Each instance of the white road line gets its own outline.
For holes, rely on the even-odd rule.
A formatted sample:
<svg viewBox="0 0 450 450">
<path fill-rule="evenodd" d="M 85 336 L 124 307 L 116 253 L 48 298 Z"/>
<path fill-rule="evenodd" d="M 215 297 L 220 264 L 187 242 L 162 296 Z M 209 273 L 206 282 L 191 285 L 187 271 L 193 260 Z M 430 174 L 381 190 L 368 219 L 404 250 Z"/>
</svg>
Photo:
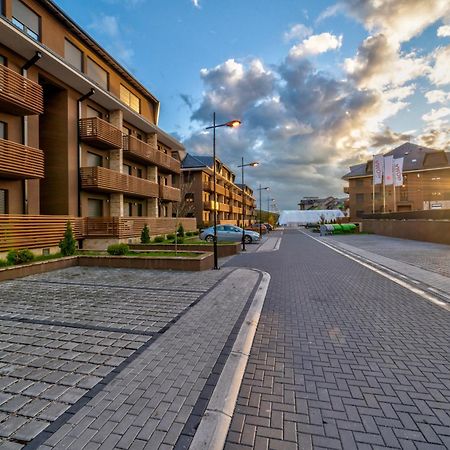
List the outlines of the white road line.
<svg viewBox="0 0 450 450">
<path fill-rule="evenodd" d="M 436 298 L 423 290 L 413 286 L 402 280 L 383 271 L 376 268 L 371 265 L 364 262 L 336 248 L 331 245 L 320 240 L 304 232 L 299 230 L 303 234 L 325 246 L 342 255 L 373 271 L 418 295 L 428 301 L 450 312 L 450 305 L 447 303 Z"/>
</svg>

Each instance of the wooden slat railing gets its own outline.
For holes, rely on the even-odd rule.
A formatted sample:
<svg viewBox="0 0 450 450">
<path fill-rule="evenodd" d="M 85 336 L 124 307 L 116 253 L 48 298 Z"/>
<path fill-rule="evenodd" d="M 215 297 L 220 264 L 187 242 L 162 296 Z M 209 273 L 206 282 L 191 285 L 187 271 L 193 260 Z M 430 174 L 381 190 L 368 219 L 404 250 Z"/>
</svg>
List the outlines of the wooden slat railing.
<svg viewBox="0 0 450 450">
<path fill-rule="evenodd" d="M 85 223 L 84 227 L 86 238 L 101 237 L 108 237 L 125 239 L 139 237 L 144 226 L 148 225 L 151 235 L 161 235 L 174 233 L 179 224 L 183 224 L 185 231 L 192 231 L 196 230 L 196 218 L 165 218 L 143 217 L 112 217 L 90 218 L 88 217 L 84 219 Z"/>
<path fill-rule="evenodd" d="M 25 179 L 44 178 L 44 154 L 42 150 L 30 147 L 7 140 L 0 139 L 0 176 L 5 176 L 18 179 Z"/>
<path fill-rule="evenodd" d="M 158 150 L 156 146 L 142 141 L 131 135 L 123 136 L 123 154 L 124 158 L 137 159 L 146 163 L 150 163 L 156 165 L 159 163 L 158 154 Z"/>
<path fill-rule="evenodd" d="M 89 118 L 80 119 L 79 124 L 79 135 L 81 140 L 88 143 L 93 146 L 106 149 L 118 149 L 122 148 L 122 132 L 107 121 L 97 117 Z"/>
<path fill-rule="evenodd" d="M 161 167 L 170 171 L 179 174 L 181 171 L 181 162 L 171 156 L 161 151 L 158 151 L 157 156 L 158 154 L 158 162 L 157 164 Z"/>
<path fill-rule="evenodd" d="M 159 187 L 159 195 L 160 199 L 169 201 L 180 202 L 181 200 L 181 193 L 180 189 L 173 187 L 169 186 L 161 185 Z"/>
<path fill-rule="evenodd" d="M 104 192 L 117 192 L 126 193 L 141 197 L 152 197 L 157 198 L 159 195 L 159 188 L 157 183 L 144 179 L 125 174 L 109 169 L 102 167 L 80 167 L 81 183 L 82 189 Z"/>
<path fill-rule="evenodd" d="M 0 110 L 11 114 L 20 115 L 29 115 L 42 114 L 44 110 L 43 103 L 43 89 L 39 84 L 32 81 L 3 65 L 0 65 Z"/>
<path fill-rule="evenodd" d="M 12 249 L 21 249 L 26 248 L 31 249 L 57 246 L 60 241 L 63 237 L 67 222 L 70 221 L 73 227 L 75 236 L 78 240 L 83 234 L 83 223 L 81 218 L 76 218 L 68 216 L 38 215 L 0 215 L 0 252 L 4 252 Z"/>
</svg>

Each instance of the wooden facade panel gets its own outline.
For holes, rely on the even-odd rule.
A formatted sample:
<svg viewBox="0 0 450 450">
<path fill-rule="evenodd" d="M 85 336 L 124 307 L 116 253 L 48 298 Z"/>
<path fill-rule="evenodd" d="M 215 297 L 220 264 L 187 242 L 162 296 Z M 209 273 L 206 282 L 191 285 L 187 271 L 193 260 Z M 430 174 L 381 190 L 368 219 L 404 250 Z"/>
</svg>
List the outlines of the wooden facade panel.
<svg viewBox="0 0 450 450">
<path fill-rule="evenodd" d="M 44 154 L 42 150 L 23 145 L 8 140 L 0 139 L 0 176 L 18 179 L 23 179 L 44 178 Z"/>
<path fill-rule="evenodd" d="M 98 117 L 94 117 L 90 118 L 79 119 L 79 133 L 80 139 L 84 142 L 86 142 L 95 147 L 101 148 L 118 149 L 122 148 L 122 132 L 117 128 L 108 122 Z"/>
<path fill-rule="evenodd" d="M 0 65 L 0 110 L 11 114 L 24 116 L 29 115 L 42 114 L 44 110 L 43 103 L 43 89 L 39 84 L 32 81 L 3 65 Z"/>
<path fill-rule="evenodd" d="M 148 164 L 149 163 L 156 165 L 159 163 L 158 154 L 158 150 L 156 145 L 152 145 L 141 140 L 131 135 L 126 135 L 128 136 L 123 136 L 123 154 L 124 158 L 135 159 L 143 162 Z"/>
<path fill-rule="evenodd" d="M 57 246 L 60 241 L 63 237 L 67 222 L 70 221 L 73 227 L 75 236 L 78 240 L 83 234 L 83 224 L 82 219 L 66 216 L 23 215 L 0 215 L 0 252 L 4 252 L 12 249 L 21 249 L 26 248 L 31 249 Z"/>
<path fill-rule="evenodd" d="M 181 193 L 180 189 L 169 186 L 161 185 L 159 187 L 159 195 L 160 199 L 169 201 L 180 202 L 181 200 Z"/>
<path fill-rule="evenodd" d="M 125 193 L 140 197 L 155 198 L 159 197 L 159 189 L 158 184 L 148 180 L 132 176 L 102 167 L 82 167 L 80 170 L 82 189 L 100 192 L 116 192 Z"/>
<path fill-rule="evenodd" d="M 181 162 L 167 154 L 162 151 L 158 151 L 157 155 L 158 159 L 157 165 L 161 167 L 162 168 L 174 173 L 179 174 L 181 173 Z"/>
</svg>

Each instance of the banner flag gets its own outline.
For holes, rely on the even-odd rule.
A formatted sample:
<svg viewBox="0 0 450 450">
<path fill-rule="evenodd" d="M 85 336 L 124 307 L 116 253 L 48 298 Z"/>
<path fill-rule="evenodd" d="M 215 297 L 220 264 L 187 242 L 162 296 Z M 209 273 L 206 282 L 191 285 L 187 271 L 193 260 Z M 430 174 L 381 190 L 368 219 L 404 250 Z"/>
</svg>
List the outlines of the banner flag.
<svg viewBox="0 0 450 450">
<path fill-rule="evenodd" d="M 384 170 L 383 163 L 383 156 L 381 155 L 375 155 L 373 158 L 373 183 L 374 185 L 382 183 L 382 179 Z"/>
<path fill-rule="evenodd" d="M 404 158 L 393 159 L 393 168 L 394 186 L 402 186 L 403 184 L 403 173 L 402 175 L 403 170 L 403 166 Z"/>
<path fill-rule="evenodd" d="M 384 157 L 384 184 L 385 186 L 394 184 L 393 183 L 393 156 L 386 156 L 388 157 Z"/>
</svg>

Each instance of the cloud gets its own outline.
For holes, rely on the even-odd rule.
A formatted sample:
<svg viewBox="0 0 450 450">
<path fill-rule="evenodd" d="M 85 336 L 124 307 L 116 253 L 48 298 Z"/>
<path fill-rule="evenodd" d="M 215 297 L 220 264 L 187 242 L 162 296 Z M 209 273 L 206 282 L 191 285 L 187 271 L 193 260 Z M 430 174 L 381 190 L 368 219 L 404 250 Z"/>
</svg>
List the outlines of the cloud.
<svg viewBox="0 0 450 450">
<path fill-rule="evenodd" d="M 317 35 L 313 35 L 294 46 L 290 50 L 288 55 L 292 58 L 300 58 L 308 56 L 320 54 L 326 52 L 330 50 L 335 50 L 340 48 L 342 44 L 342 36 L 336 36 L 327 32 Z"/>
<path fill-rule="evenodd" d="M 433 108 L 430 112 L 423 115 L 422 119 L 427 122 L 434 122 L 447 116 L 450 115 L 450 108 L 445 107 L 441 107 L 443 108 L 435 109 Z"/>
<path fill-rule="evenodd" d="M 450 45 L 446 47 L 441 47 L 437 49 L 434 53 L 434 64 L 430 73 L 429 77 L 431 82 L 436 85 L 440 86 L 441 85 L 450 84 Z"/>
<path fill-rule="evenodd" d="M 450 25 L 443 25 L 445 26 L 440 26 L 437 31 L 437 36 L 440 37 L 450 37 Z"/>
<path fill-rule="evenodd" d="M 425 96 L 429 104 L 436 103 L 445 103 L 450 100 L 450 92 L 446 92 L 441 90 L 433 90 L 425 93 Z"/>
<path fill-rule="evenodd" d="M 441 126 L 438 128 L 432 128 L 434 127 L 428 129 L 417 137 L 417 142 L 421 145 L 436 149 L 444 150 L 448 150 L 450 146 L 450 127 L 446 126 Z"/>
<path fill-rule="evenodd" d="M 200 5 L 200 0 L 191 0 L 192 3 L 194 7 L 198 8 L 199 10 L 201 6 Z"/>
<path fill-rule="evenodd" d="M 284 41 L 286 42 L 290 42 L 294 40 L 300 40 L 305 38 L 311 35 L 312 33 L 312 29 L 303 24 L 295 24 L 288 31 L 284 33 Z"/>
<path fill-rule="evenodd" d="M 413 137 L 412 134 L 407 133 L 403 133 L 393 132 L 391 129 L 387 128 L 382 131 L 378 133 L 373 134 L 371 144 L 372 147 L 383 147 L 395 145 L 403 142 L 412 140 Z"/>
<path fill-rule="evenodd" d="M 180 97 L 184 104 L 191 110 L 193 109 L 194 103 L 193 97 L 187 94 L 179 94 Z"/>
</svg>

